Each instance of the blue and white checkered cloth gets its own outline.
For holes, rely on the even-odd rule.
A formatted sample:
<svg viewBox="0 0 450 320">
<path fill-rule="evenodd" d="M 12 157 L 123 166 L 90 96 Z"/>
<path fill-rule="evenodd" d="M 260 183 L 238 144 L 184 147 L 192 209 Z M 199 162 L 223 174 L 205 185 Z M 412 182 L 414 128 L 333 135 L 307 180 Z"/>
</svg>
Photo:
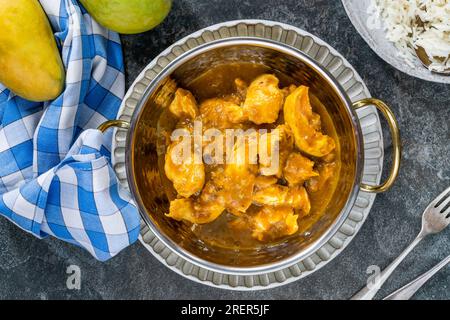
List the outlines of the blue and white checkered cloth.
<svg viewBox="0 0 450 320">
<path fill-rule="evenodd" d="M 109 162 L 111 135 L 102 135 L 96 128 L 107 119 L 115 119 L 123 97 L 125 84 L 123 60 L 119 35 L 98 25 L 75 0 L 40 0 L 42 6 L 46 12 L 61 48 L 63 61 L 66 68 L 66 86 L 64 92 L 54 101 L 39 103 L 27 101 L 15 95 L 0 84 L 0 214 L 6 217 L 23 229 L 41 238 L 50 235 L 85 248 L 98 259 L 104 261 L 114 256 L 124 248 L 135 242 L 139 234 L 139 216 L 129 193 L 121 189 Z"/>
</svg>

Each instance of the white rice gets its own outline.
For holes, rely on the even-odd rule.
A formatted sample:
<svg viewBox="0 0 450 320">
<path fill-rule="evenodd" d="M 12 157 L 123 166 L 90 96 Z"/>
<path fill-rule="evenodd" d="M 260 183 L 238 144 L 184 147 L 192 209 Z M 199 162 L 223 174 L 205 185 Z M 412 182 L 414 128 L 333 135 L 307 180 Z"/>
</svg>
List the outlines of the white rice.
<svg viewBox="0 0 450 320">
<path fill-rule="evenodd" d="M 414 67 L 414 60 L 417 59 L 414 49 L 420 47 L 424 49 L 432 63 L 428 70 L 440 72 L 450 68 L 450 0 L 372 0 L 372 12 L 375 16 L 375 18 L 383 21 L 386 32 L 386 37 L 389 41 L 393 42 L 399 51 L 399 55 L 411 66 Z M 418 18 L 422 21 L 423 25 L 418 25 Z"/>
</svg>

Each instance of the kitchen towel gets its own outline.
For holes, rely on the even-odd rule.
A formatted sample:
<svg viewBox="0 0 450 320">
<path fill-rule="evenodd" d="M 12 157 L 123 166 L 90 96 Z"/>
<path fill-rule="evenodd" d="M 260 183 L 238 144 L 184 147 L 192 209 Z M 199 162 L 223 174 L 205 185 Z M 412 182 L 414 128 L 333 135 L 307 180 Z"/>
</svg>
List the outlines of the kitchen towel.
<svg viewBox="0 0 450 320">
<path fill-rule="evenodd" d="M 135 242 L 139 234 L 139 216 L 130 194 L 119 185 L 110 163 L 110 153 L 111 133 L 105 135 L 94 129 L 106 120 L 116 118 L 123 96 L 125 84 L 123 58 L 119 35 L 98 25 L 76 0 L 40 0 L 53 28 L 66 70 L 66 83 L 64 92 L 55 100 L 43 103 L 30 102 L 18 97 L 0 84 L 0 213 L 25 230 L 40 238 L 49 235 L 85 248 L 99 260 L 104 261 L 114 256 L 124 248 Z"/>
</svg>

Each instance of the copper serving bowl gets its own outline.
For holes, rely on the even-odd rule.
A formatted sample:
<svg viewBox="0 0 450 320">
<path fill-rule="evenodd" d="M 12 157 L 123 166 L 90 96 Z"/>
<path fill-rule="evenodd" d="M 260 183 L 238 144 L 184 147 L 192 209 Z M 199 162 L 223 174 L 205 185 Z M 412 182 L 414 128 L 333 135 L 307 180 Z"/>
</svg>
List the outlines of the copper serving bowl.
<svg viewBox="0 0 450 320">
<path fill-rule="evenodd" d="M 99 129 L 103 131 L 114 126 L 128 129 L 126 148 L 126 166 L 128 183 L 142 217 L 153 233 L 168 247 L 180 256 L 197 265 L 213 271 L 230 274 L 245 275 L 276 271 L 303 259 L 328 242 L 344 223 L 353 205 L 360 190 L 376 193 L 386 191 L 393 183 L 399 171 L 401 148 L 398 126 L 393 114 L 385 103 L 376 99 L 366 99 L 352 103 L 346 93 L 335 78 L 323 67 L 295 48 L 273 41 L 254 38 L 227 38 L 202 45 L 182 54 L 166 66 L 147 87 L 144 96 L 138 104 L 130 123 L 120 120 L 107 121 Z M 250 63 L 264 66 L 265 69 L 282 77 L 286 83 L 303 84 L 310 87 L 310 91 L 326 108 L 333 121 L 337 134 L 342 163 L 338 186 L 322 217 L 307 229 L 276 243 L 271 243 L 257 248 L 233 249 L 213 245 L 198 238 L 188 224 L 169 219 L 165 215 L 169 208 L 169 199 L 166 191 L 170 183 L 165 176 L 163 168 L 166 133 L 171 124 L 163 121 L 161 116 L 167 109 L 178 86 L 192 91 L 194 95 L 199 94 L 192 86 L 192 82 L 213 68 L 223 64 Z M 362 170 L 364 163 L 364 153 L 360 123 L 354 110 L 373 104 L 385 116 L 391 131 L 394 153 L 394 159 L 391 171 L 386 181 L 380 185 L 371 186 L 362 183 Z M 223 77 L 218 75 L 213 85 L 216 91 L 227 87 L 227 83 L 221 83 Z"/>
</svg>

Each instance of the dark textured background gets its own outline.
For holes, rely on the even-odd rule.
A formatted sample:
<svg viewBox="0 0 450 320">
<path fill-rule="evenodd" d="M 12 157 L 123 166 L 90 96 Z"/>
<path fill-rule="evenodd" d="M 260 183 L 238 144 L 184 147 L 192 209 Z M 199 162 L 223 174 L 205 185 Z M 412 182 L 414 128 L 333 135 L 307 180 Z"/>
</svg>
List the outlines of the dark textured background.
<svg viewBox="0 0 450 320">
<path fill-rule="evenodd" d="M 143 34 L 122 37 L 127 71 L 127 85 L 131 84 L 140 71 L 160 52 L 177 40 L 199 29 L 216 23 L 238 19 L 266 19 L 287 23 L 311 32 L 327 42 L 345 56 L 361 75 L 373 95 L 390 103 L 399 121 L 404 147 L 402 168 L 397 183 L 388 193 L 379 195 L 368 219 L 354 240 L 343 253 L 325 267 L 307 278 L 276 289 L 254 292 L 234 292 L 217 289 L 191 282 L 166 268 L 139 244 L 135 244 L 107 263 L 96 262 L 87 252 L 53 239 L 39 240 L 21 231 L 3 218 L 0 219 L 0 299 L 65 299 L 69 298 L 90 299 L 221 299 L 247 298 L 256 299 L 347 299 L 366 282 L 366 267 L 373 264 L 383 267 L 393 260 L 414 237 L 420 228 L 420 216 L 429 201 L 450 184 L 450 86 L 427 82 L 410 77 L 395 70 L 375 55 L 355 30 L 348 19 L 339 0 L 272 0 L 175 0 L 173 8 L 166 21 L 154 30 Z M 439 235 L 426 239 L 401 265 L 381 291 L 378 297 L 386 295 L 433 266 L 450 253 L 450 228 Z M 415 297 L 421 299 L 450 299 L 450 267 L 447 267 L 428 282 Z M 72 264 L 80 266 L 82 274 L 82 286 L 80 291 L 66 289 L 66 268 Z M 386 141 L 386 159 L 390 158 L 390 142 Z M 384 129 L 385 138 L 390 136 Z M 391 164 L 387 159 L 386 168 Z"/>
</svg>

